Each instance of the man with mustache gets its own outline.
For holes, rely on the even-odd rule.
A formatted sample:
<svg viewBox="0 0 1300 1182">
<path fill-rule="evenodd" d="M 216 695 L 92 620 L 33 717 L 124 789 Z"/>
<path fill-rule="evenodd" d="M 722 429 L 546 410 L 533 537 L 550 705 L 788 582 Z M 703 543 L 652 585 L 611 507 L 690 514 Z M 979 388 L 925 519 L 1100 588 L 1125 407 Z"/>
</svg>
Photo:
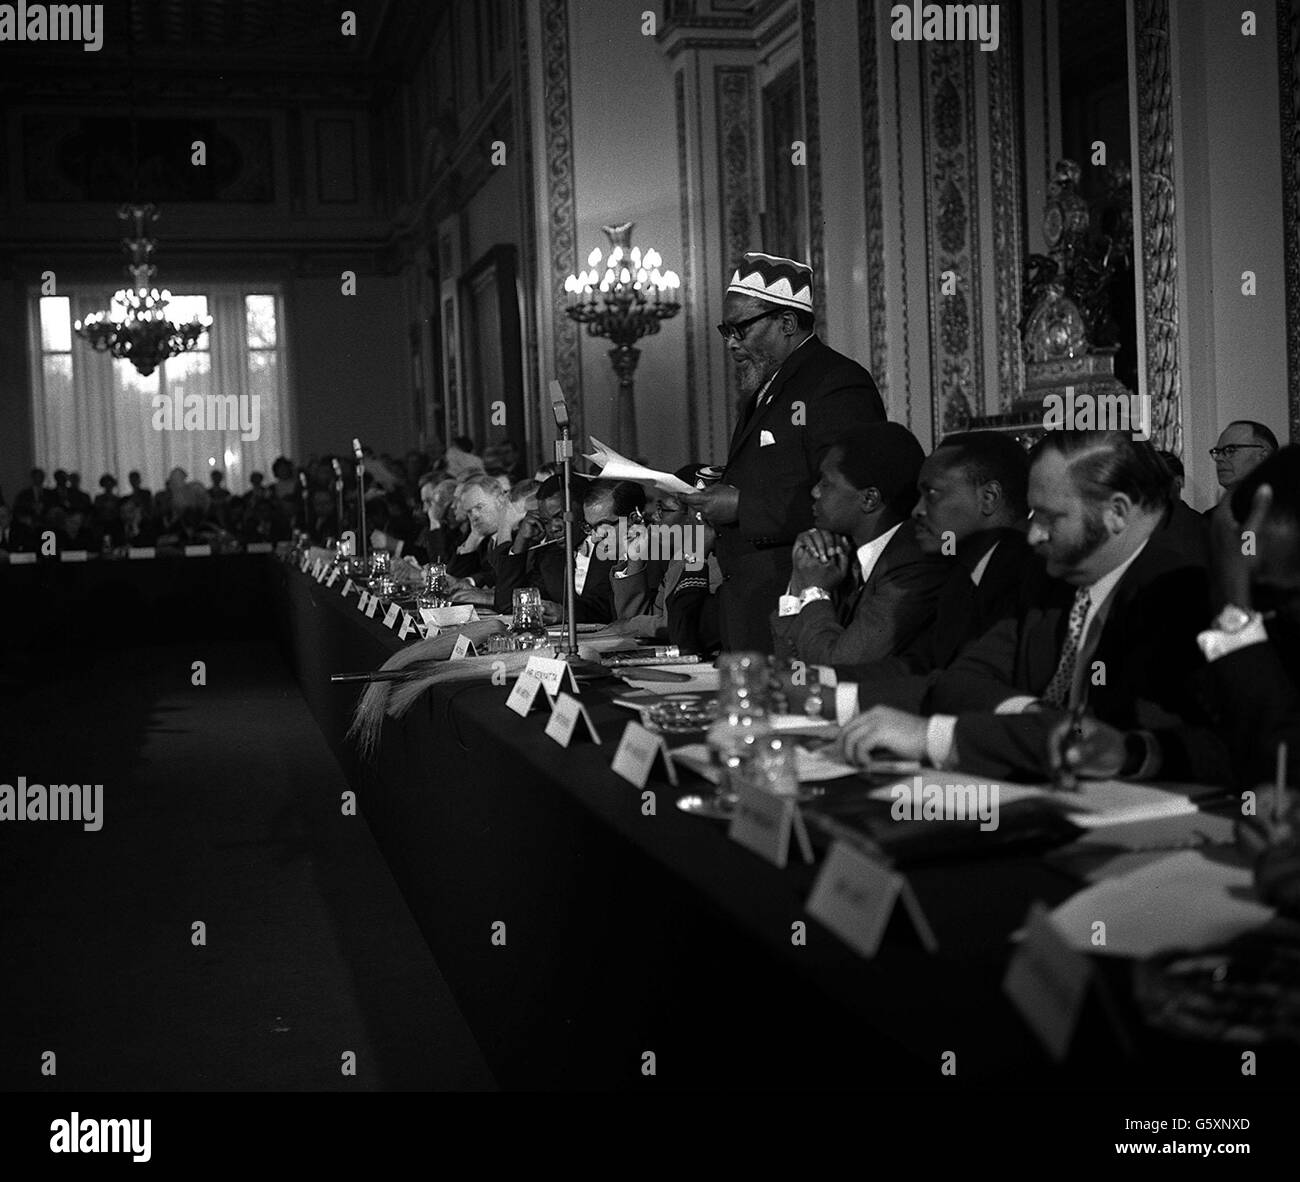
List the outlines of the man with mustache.
<svg viewBox="0 0 1300 1182">
<path fill-rule="evenodd" d="M 1189 550 L 1182 532 L 1170 526 L 1170 476 L 1151 445 L 1119 431 L 1050 431 L 1036 447 L 1030 465 L 1029 502 L 1032 513 L 1028 540 L 1042 565 L 1028 576 L 1018 614 L 993 626 L 929 684 L 920 715 L 875 705 L 846 725 L 839 741 L 846 758 L 865 764 L 872 749 L 970 773 L 1039 781 L 1052 773 L 1052 746 L 1069 711 L 1084 707 L 1098 719 L 1127 733 L 1123 761 L 1114 773 L 1127 779 L 1160 778 L 1226 784 L 1229 775 L 1225 745 L 1213 732 L 1200 694 L 1206 663 L 1194 639 L 1210 609 L 1203 550 Z"/>
<path fill-rule="evenodd" d="M 724 321 L 717 326 L 731 354 L 744 403 L 720 482 L 683 499 L 717 530 L 716 554 L 724 579 L 719 595 L 723 651 L 774 650 L 769 617 L 788 584 L 792 569 L 791 548 L 798 535 L 812 526 L 811 491 L 819 476 L 819 466 L 836 437 L 853 426 L 882 422 L 886 413 L 872 377 L 861 365 L 825 345 L 813 332 L 812 273 L 808 265 L 786 258 L 751 251 L 734 274 L 723 301 Z"/>
</svg>

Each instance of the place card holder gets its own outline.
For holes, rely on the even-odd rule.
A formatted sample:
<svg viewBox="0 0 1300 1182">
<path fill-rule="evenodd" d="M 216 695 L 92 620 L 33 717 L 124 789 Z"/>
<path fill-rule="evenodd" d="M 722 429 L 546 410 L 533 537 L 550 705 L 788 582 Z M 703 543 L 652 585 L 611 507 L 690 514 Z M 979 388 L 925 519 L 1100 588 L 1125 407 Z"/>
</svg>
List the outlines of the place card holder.
<svg viewBox="0 0 1300 1182">
<path fill-rule="evenodd" d="M 678 785 L 675 769 L 668 749 L 662 737 L 652 732 L 638 722 L 628 722 L 625 728 L 611 765 L 611 770 L 639 789 L 644 788 L 656 763 L 661 763 L 667 780 L 675 789 Z"/>
<path fill-rule="evenodd" d="M 552 715 L 546 726 L 545 734 L 567 749 L 576 733 L 584 731 L 595 744 L 601 744 L 601 740 L 586 708 L 577 698 L 561 690 L 552 706 Z"/>
<path fill-rule="evenodd" d="M 738 788 L 736 809 L 729 826 L 728 837 L 781 869 L 787 865 L 790 839 L 792 832 L 796 835 L 801 856 L 805 864 L 813 863 L 813 851 L 797 801 L 794 797 L 776 793 L 757 784 L 744 783 Z"/>
<path fill-rule="evenodd" d="M 350 593 L 358 589 L 349 577 L 346 580 L 341 593 L 341 597 L 346 599 Z"/>
<path fill-rule="evenodd" d="M 527 667 L 535 672 L 549 696 L 554 699 L 561 689 L 567 687 L 575 697 L 580 696 L 579 687 L 570 665 L 562 659 L 534 656 L 529 658 Z"/>
<path fill-rule="evenodd" d="M 460 660 L 470 656 L 478 656 L 477 650 L 472 639 L 467 634 L 462 632 L 458 636 L 448 660 Z"/>
<path fill-rule="evenodd" d="M 9 564 L 14 566 L 23 565 L 35 565 L 37 561 L 37 555 L 33 552 L 11 552 L 8 557 Z M 153 556 L 151 551 L 149 557 Z M 131 555 L 133 558 L 137 555 Z"/>
<path fill-rule="evenodd" d="M 1088 955 L 1070 945 L 1051 919 L 1043 905 L 1037 901 L 1031 905 L 1024 929 L 1024 937 L 1010 962 L 1002 988 L 1050 1056 L 1057 1064 L 1066 1060 L 1074 1043 L 1086 1041 L 1078 1037 L 1087 1010 L 1100 1011 L 1103 1027 L 1108 1028 L 1124 1054 L 1132 1053 L 1132 1044 L 1124 1022 L 1103 976 L 1097 972 Z"/>
<path fill-rule="evenodd" d="M 184 546 L 184 556 L 187 558 L 200 557 L 212 557 L 212 548 L 210 544 L 196 544 Z"/>
<path fill-rule="evenodd" d="M 339 567 L 335 566 L 330 571 L 325 583 L 326 587 L 332 588 L 341 576 L 341 571 Z"/>
<path fill-rule="evenodd" d="M 395 602 L 390 604 L 384 615 L 383 622 L 384 627 L 390 630 L 394 628 L 397 623 L 401 613 L 401 607 Z"/>
<path fill-rule="evenodd" d="M 380 597 L 377 595 L 372 595 L 367 603 L 365 610 L 366 617 L 370 619 L 374 619 L 380 603 Z"/>
<path fill-rule="evenodd" d="M 362 589 L 359 594 L 358 600 L 356 606 L 358 611 L 364 612 L 370 597 L 369 591 Z"/>
<path fill-rule="evenodd" d="M 875 956 L 897 903 L 901 900 L 914 930 L 927 951 L 936 952 L 937 941 L 908 882 L 893 869 L 871 858 L 847 843 L 837 840 L 831 848 L 806 903 L 806 911 L 866 959 Z"/>
<path fill-rule="evenodd" d="M 60 562 L 73 563 L 83 563 L 88 561 L 88 552 L 85 550 L 68 550 L 60 552 L 59 556 Z"/>
<path fill-rule="evenodd" d="M 544 704 L 549 709 L 551 705 L 550 696 L 544 691 L 538 672 L 530 666 L 524 669 L 516 680 L 505 705 L 521 717 L 526 717 L 537 705 Z M 539 690 L 541 702 L 538 701 Z"/>
<path fill-rule="evenodd" d="M 414 632 L 419 637 L 419 627 L 417 621 L 407 612 L 403 611 L 401 625 L 397 635 L 400 640 L 405 640 Z"/>
<path fill-rule="evenodd" d="M 269 554 L 273 552 L 274 548 L 272 544 L 268 542 L 255 542 L 246 544 L 245 549 L 246 554 Z"/>
</svg>

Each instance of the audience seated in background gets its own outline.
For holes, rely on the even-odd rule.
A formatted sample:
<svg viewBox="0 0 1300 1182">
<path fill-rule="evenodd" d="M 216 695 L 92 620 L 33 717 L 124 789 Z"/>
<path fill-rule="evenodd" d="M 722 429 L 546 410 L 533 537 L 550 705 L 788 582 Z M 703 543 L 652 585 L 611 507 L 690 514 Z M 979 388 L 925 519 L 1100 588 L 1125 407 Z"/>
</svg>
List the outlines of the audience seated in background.
<svg viewBox="0 0 1300 1182">
<path fill-rule="evenodd" d="M 1215 462 L 1217 478 L 1226 495 L 1231 493 L 1250 472 L 1278 449 L 1278 442 L 1273 432 L 1266 425 L 1250 420 L 1237 420 L 1228 424 L 1221 433 L 1217 443 L 1209 452 Z"/>
<path fill-rule="evenodd" d="M 885 422 L 852 427 L 833 442 L 820 466 L 820 478 L 812 491 L 814 528 L 800 535 L 793 548 L 793 573 L 788 591 L 771 619 L 777 657 L 820 665 L 867 663 L 896 654 L 916 642 L 933 622 L 939 593 L 950 571 L 944 559 L 921 550 L 914 530 L 907 525 L 925 452 L 912 434 L 901 424 Z"/>
</svg>

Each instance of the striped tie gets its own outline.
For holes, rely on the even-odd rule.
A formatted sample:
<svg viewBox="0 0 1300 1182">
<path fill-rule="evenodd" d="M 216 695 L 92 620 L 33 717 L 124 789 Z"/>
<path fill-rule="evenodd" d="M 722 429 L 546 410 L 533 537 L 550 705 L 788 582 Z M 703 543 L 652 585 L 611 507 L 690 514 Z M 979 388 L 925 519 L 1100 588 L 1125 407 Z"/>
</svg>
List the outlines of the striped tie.
<svg viewBox="0 0 1300 1182">
<path fill-rule="evenodd" d="M 1078 588 L 1068 622 L 1068 630 L 1055 673 L 1042 697 L 1052 707 L 1062 710 L 1068 703 L 1085 622 L 1090 606 L 1090 591 L 1086 588 Z"/>
</svg>

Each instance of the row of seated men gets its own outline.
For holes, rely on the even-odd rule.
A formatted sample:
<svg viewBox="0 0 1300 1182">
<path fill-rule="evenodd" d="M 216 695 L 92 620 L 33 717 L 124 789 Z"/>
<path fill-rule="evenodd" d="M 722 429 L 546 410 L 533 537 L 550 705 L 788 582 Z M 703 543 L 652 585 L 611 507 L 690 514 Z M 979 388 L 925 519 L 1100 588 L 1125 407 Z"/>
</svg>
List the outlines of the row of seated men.
<svg viewBox="0 0 1300 1182">
<path fill-rule="evenodd" d="M 1273 776 L 1279 740 L 1290 738 L 1289 780 L 1300 780 L 1300 447 L 1283 448 L 1250 473 L 1208 518 L 1197 514 L 1180 499 L 1169 467 L 1153 447 L 1119 432 L 1049 432 L 1030 454 L 1006 436 L 982 432 L 949 437 L 929 455 L 899 423 L 851 428 L 826 454 L 812 497 L 814 526 L 794 543 L 791 584 L 770 612 L 775 652 L 788 666 L 786 693 L 796 710 L 808 702 L 843 725 L 842 751 L 857 763 L 884 753 L 991 777 L 1042 780 L 1066 761 L 1078 775 L 1253 785 Z M 711 557 L 712 533 L 675 497 L 648 502 L 638 485 L 575 481 L 574 504 L 581 504 L 577 617 L 708 654 L 718 646 L 718 574 Z M 498 526 L 476 551 L 451 558 L 457 599 L 507 610 L 514 587 L 534 584 L 555 605 L 563 601 L 563 489 L 557 476 L 536 490 L 536 507 L 485 483 L 462 494 L 480 533 Z M 638 542 L 655 525 L 677 527 L 687 549 L 648 558 Z M 833 690 L 814 670 L 834 669 Z"/>
</svg>

